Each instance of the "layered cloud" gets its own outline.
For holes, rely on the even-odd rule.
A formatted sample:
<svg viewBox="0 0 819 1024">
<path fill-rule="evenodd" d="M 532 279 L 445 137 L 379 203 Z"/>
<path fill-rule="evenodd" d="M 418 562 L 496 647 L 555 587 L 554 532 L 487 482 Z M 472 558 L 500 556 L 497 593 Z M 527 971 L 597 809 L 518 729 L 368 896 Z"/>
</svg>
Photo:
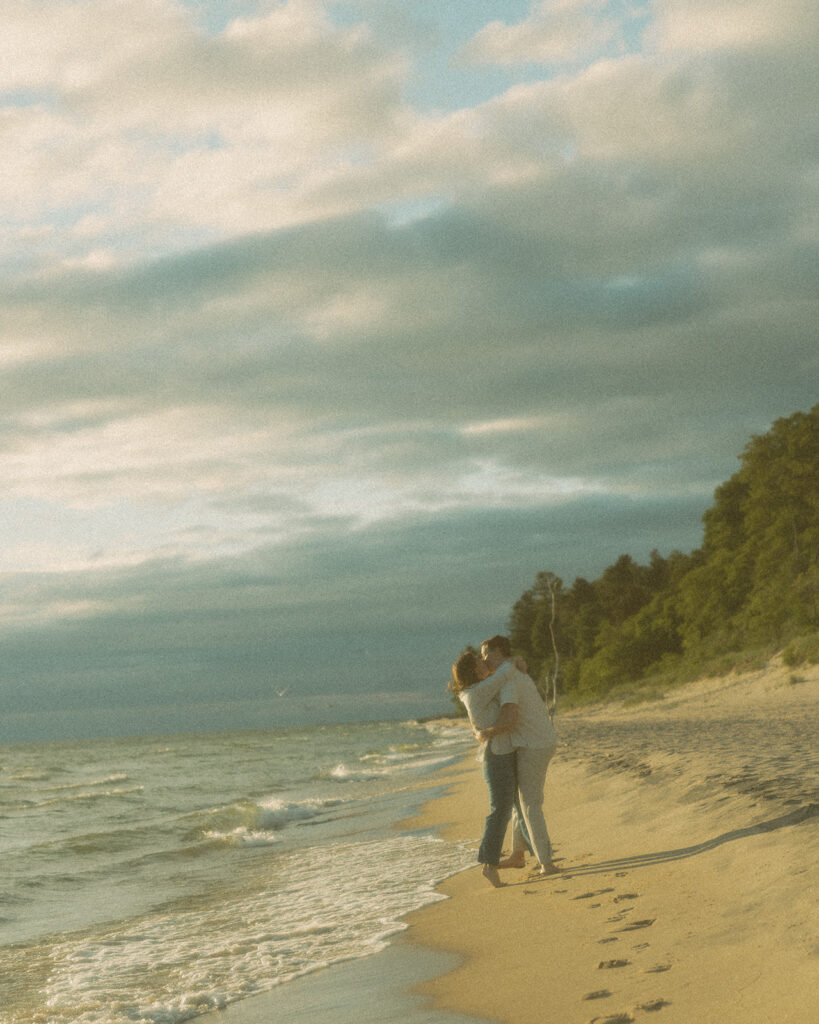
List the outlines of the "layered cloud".
<svg viewBox="0 0 819 1024">
<path fill-rule="evenodd" d="M 152 679 L 162 676 L 150 652 L 168 649 L 146 595 L 173 609 L 179 645 L 215 694 L 225 670 L 211 638 L 234 650 L 268 619 L 274 634 L 317 652 L 333 649 L 344 628 L 386 636 L 378 667 L 429 637 L 435 649 L 424 671 L 446 658 L 470 620 L 494 630 L 537 570 L 551 567 L 567 577 L 595 572 L 622 551 L 696 545 L 701 514 L 750 434 L 815 401 L 817 225 L 815 5 L 796 0 L 772 8 L 752 0 L 657 0 L 651 6 L 596 0 L 501 6 L 488 23 L 459 30 L 448 15 L 421 23 L 391 5 L 306 1 L 188 5 L 171 0 L 9 0 L 0 48 L 0 130 L 7 159 L 2 210 L 0 477 L 6 525 L 1 565 L 13 593 L 0 618 L 15 639 L 22 679 L 27 635 L 44 651 L 59 648 L 60 629 L 89 640 L 110 629 L 141 637 L 142 654 L 116 655 Z M 230 578 L 248 558 L 259 574 L 253 613 Z M 412 101 L 421 73 L 438 105 Z M 228 595 L 203 612 L 203 593 Z"/>
<path fill-rule="evenodd" d="M 308 201 L 327 177 L 356 162 L 384 137 L 394 137 L 402 117 L 399 92 L 403 60 L 374 46 L 364 26 L 341 32 L 331 27 L 321 4 L 306 0 L 264 5 L 256 15 L 236 18 L 215 34 L 204 31 L 195 21 L 194 12 L 171 0 L 124 4 L 110 0 L 43 3 L 11 0 L 0 50 L 0 87 L 12 100 L 5 119 L 6 197 L 28 222 L 61 229 L 68 257 L 98 268 L 129 254 L 125 239 L 142 255 L 200 239 L 203 232 L 221 234 L 259 230 L 335 211 L 332 202 Z"/>
</svg>

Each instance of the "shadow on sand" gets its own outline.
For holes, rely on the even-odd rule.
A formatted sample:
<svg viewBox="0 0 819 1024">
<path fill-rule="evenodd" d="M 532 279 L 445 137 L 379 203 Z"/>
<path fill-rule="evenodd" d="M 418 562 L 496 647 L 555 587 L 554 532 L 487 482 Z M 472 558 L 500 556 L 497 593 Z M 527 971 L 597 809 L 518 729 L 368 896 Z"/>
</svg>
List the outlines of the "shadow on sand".
<svg viewBox="0 0 819 1024">
<path fill-rule="evenodd" d="M 754 825 L 732 830 L 695 845 L 677 849 L 637 855 L 574 867 L 566 866 L 557 876 L 551 876 L 551 880 L 559 878 L 563 879 L 608 873 L 617 870 L 622 870 L 689 858 L 716 848 L 726 843 L 800 824 L 819 815 L 819 804 L 811 803 L 780 816 Z M 512 884 L 531 884 L 531 878 L 525 883 L 521 882 Z"/>
</svg>

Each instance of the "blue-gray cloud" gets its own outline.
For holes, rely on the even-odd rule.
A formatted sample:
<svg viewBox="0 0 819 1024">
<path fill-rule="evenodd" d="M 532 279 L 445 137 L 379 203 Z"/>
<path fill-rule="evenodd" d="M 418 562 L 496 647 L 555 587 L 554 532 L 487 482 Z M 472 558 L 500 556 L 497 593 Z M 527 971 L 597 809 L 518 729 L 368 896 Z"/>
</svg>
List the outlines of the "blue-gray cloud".
<svg viewBox="0 0 819 1024">
<path fill-rule="evenodd" d="M 4 703 L 8 714 L 98 706 L 134 707 L 270 697 L 274 686 L 291 685 L 298 695 L 375 690 L 387 692 L 425 691 L 434 702 L 445 682 L 448 664 L 464 645 L 504 628 L 512 605 L 540 569 L 556 571 L 570 584 L 576 574 L 595 575 L 625 550 L 646 562 L 651 548 L 693 547 L 700 538 L 700 504 L 691 500 L 569 502 L 551 509 L 501 510 L 446 515 L 348 533 L 330 527 L 305 543 L 257 549 L 252 555 L 196 565 L 166 560 L 128 569 L 7 578 L 9 599 L 35 616 L 39 609 L 83 595 L 94 608 L 55 623 L 31 621 L 5 633 Z"/>
</svg>

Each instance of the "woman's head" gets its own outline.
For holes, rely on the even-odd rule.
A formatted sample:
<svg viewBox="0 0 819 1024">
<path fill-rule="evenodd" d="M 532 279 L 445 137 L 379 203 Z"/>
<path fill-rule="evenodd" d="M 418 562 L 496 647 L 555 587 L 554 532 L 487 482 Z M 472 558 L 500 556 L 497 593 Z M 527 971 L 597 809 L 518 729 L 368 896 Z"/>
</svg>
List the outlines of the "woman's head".
<svg viewBox="0 0 819 1024">
<path fill-rule="evenodd" d="M 461 654 L 452 667 L 452 677 L 449 687 L 450 691 L 457 694 L 469 688 L 485 678 L 488 673 L 483 659 L 471 650 L 467 650 Z"/>
</svg>

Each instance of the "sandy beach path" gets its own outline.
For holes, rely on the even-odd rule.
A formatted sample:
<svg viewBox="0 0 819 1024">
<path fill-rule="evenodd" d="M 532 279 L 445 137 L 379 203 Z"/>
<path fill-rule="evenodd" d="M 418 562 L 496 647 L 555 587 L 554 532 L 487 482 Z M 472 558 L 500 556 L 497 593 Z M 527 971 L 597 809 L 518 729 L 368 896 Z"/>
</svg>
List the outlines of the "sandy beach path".
<svg viewBox="0 0 819 1024">
<path fill-rule="evenodd" d="M 448 879 L 441 890 L 452 898 L 411 915 L 409 937 L 419 945 L 463 954 L 463 963 L 449 974 L 425 983 L 422 990 L 443 1008 L 510 1024 L 624 1024 L 629 1021 L 656 1020 L 668 1024 L 802 1024 L 815 1020 L 819 985 L 819 914 L 817 910 L 817 863 L 819 859 L 819 743 L 819 667 L 792 673 L 776 660 L 762 672 L 693 684 L 660 702 L 635 708 L 613 707 L 559 718 L 561 749 L 547 781 L 547 818 L 563 874 L 542 881 L 524 870 L 503 872 L 509 885 L 494 891 L 481 879 L 477 868 Z M 487 806 L 484 784 L 477 765 L 470 759 L 451 773 L 449 793 L 427 806 L 415 826 L 441 825 L 443 837 L 478 840 Z"/>
</svg>

